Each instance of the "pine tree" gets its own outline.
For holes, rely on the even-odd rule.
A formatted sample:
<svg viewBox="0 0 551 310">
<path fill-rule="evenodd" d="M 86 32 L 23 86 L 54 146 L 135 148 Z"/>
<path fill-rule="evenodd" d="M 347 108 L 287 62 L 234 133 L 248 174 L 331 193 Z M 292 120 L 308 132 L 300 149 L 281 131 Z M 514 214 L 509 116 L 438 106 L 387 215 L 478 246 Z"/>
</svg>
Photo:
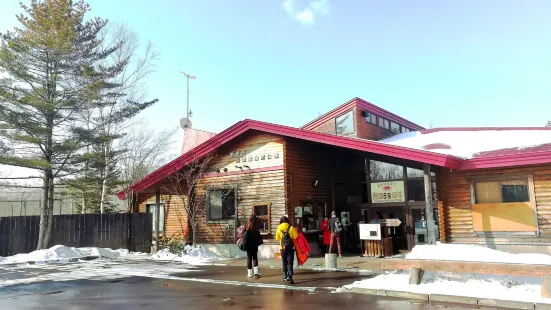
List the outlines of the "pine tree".
<svg viewBox="0 0 551 310">
<path fill-rule="evenodd" d="M 117 46 L 107 49 L 102 48 L 102 43 L 98 35 L 108 22 L 104 19 L 96 18 L 84 20 L 89 7 L 84 1 L 58 0 L 33 0 L 29 6 L 21 5 L 26 13 L 17 16 L 21 26 L 3 34 L 0 49 L 0 71 L 8 76 L 0 79 L 0 135 L 6 139 L 11 152 L 0 154 L 0 163 L 38 170 L 42 174 L 43 202 L 40 219 L 40 229 L 37 249 L 49 247 L 54 199 L 54 187 L 58 178 L 74 174 L 88 155 L 81 151 L 87 146 L 99 143 L 95 129 L 85 127 L 79 119 L 83 112 L 98 101 L 98 93 L 103 89 L 108 69 L 97 66 L 116 50 Z"/>
</svg>

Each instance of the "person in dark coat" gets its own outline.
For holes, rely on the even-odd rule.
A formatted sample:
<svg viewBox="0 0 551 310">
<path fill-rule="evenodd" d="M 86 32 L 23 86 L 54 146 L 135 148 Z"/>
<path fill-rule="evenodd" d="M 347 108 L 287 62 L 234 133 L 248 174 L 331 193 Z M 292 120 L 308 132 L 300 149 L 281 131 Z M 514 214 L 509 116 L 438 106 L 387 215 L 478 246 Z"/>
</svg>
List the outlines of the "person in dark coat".
<svg viewBox="0 0 551 310">
<path fill-rule="evenodd" d="M 246 229 L 247 236 L 245 242 L 246 242 L 247 258 L 248 277 L 252 279 L 253 273 L 253 269 L 255 277 L 260 277 L 259 269 L 258 264 L 258 247 L 263 244 L 262 237 L 260 233 L 260 229 L 261 221 L 256 215 L 252 215 L 249 219 Z"/>
<path fill-rule="evenodd" d="M 339 257 L 342 257 L 341 242 L 341 233 L 335 231 L 335 225 L 339 220 L 336 215 L 336 211 L 332 211 L 332 215 L 331 220 L 330 218 L 328 224 L 331 234 L 331 238 L 330 242 L 329 253 L 333 252 L 332 251 L 333 243 L 337 243 L 338 253 Z"/>
</svg>

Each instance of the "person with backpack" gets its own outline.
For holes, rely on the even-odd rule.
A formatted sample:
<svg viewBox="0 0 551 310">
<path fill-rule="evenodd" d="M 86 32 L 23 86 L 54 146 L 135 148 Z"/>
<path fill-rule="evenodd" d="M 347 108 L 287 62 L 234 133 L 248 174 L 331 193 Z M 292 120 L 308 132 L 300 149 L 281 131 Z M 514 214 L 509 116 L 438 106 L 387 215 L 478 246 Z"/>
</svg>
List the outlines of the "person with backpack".
<svg viewBox="0 0 551 310">
<path fill-rule="evenodd" d="M 282 262 L 283 272 L 284 273 L 283 280 L 290 283 L 290 284 L 294 284 L 293 276 L 294 252 L 294 240 L 298 238 L 298 233 L 296 229 L 290 225 L 289 220 L 287 216 L 283 216 L 280 220 L 280 223 L 277 229 L 276 234 L 276 240 L 280 242 L 280 250 Z"/>
<path fill-rule="evenodd" d="M 331 237 L 329 251 L 328 253 L 331 253 L 333 244 L 336 242 L 337 244 L 339 257 L 342 257 L 341 244 L 341 234 L 343 230 L 343 225 L 340 221 L 340 219 L 336 216 L 336 212 L 334 211 L 333 210 L 331 219 L 329 221 L 329 228 L 331 232 Z"/>
<path fill-rule="evenodd" d="M 243 234 L 244 249 L 245 249 L 247 254 L 247 258 L 248 278 L 253 278 L 253 269 L 254 271 L 254 276 L 258 278 L 261 276 L 259 271 L 258 260 L 258 247 L 263 244 L 262 237 L 260 233 L 260 219 L 253 214 L 249 219 L 246 228 L 245 232 Z"/>
</svg>

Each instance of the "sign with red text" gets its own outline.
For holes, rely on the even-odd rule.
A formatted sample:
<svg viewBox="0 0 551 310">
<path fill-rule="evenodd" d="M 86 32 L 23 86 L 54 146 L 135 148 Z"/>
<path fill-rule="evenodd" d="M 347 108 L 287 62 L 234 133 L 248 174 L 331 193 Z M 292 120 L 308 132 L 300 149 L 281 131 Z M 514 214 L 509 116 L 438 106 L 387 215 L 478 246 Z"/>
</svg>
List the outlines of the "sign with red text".
<svg viewBox="0 0 551 310">
<path fill-rule="evenodd" d="M 389 181 L 387 182 L 381 182 L 371 183 L 371 193 L 372 203 L 386 203 L 405 202 L 404 181 Z"/>
</svg>

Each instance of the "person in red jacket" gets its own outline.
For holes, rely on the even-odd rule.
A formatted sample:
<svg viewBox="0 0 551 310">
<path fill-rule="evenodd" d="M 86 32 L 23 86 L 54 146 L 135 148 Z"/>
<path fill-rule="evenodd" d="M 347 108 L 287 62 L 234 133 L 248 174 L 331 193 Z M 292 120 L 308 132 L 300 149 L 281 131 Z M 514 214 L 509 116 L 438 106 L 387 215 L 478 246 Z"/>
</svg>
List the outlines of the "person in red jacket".
<svg viewBox="0 0 551 310">
<path fill-rule="evenodd" d="M 325 217 L 321 225 L 321 230 L 323 234 L 323 251 L 325 254 L 326 250 L 330 244 L 331 238 L 331 233 L 329 227 L 329 222 L 327 217 Z"/>
</svg>

